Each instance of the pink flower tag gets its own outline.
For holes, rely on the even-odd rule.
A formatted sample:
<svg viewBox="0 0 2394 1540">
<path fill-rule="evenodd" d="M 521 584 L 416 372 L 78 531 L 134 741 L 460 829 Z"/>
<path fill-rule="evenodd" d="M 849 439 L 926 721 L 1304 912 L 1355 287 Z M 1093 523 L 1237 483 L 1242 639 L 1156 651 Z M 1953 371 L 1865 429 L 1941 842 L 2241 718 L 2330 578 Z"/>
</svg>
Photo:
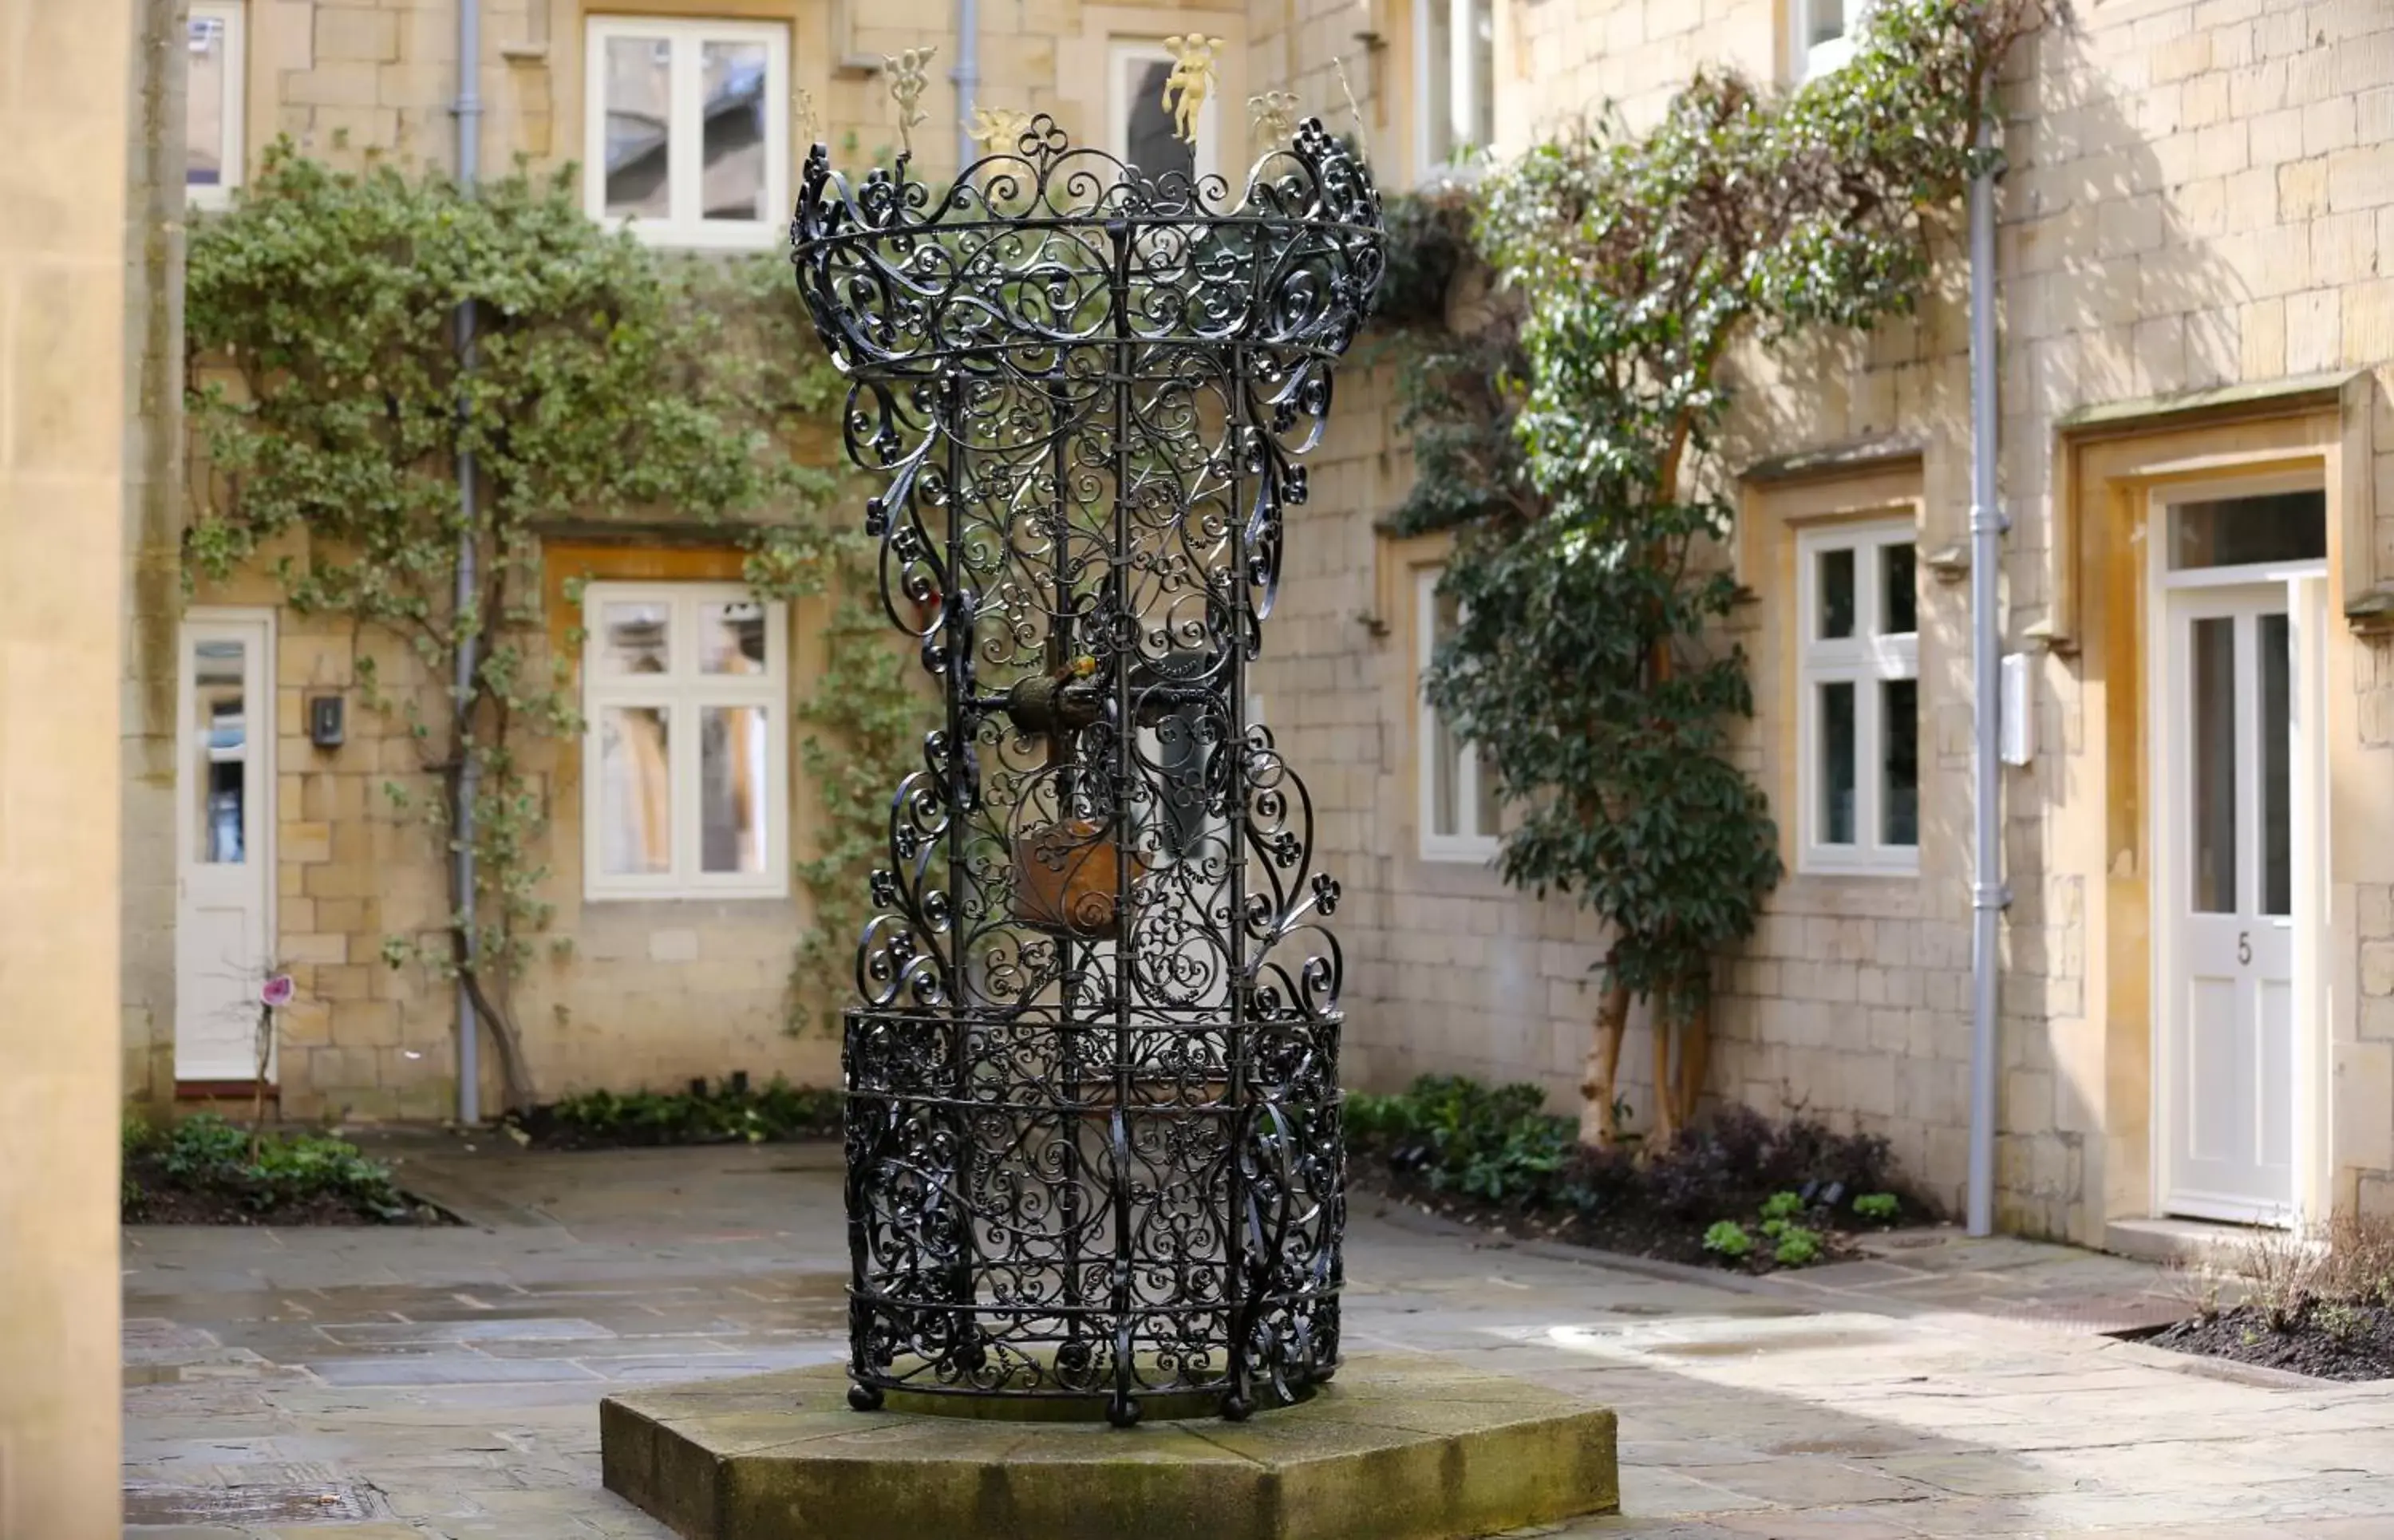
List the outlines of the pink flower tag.
<svg viewBox="0 0 2394 1540">
<path fill-rule="evenodd" d="M 260 997 L 262 1004 L 270 1007 L 286 1007 L 294 998 L 295 987 L 292 978 L 287 974 L 277 974 L 268 979 L 262 988 Z"/>
</svg>

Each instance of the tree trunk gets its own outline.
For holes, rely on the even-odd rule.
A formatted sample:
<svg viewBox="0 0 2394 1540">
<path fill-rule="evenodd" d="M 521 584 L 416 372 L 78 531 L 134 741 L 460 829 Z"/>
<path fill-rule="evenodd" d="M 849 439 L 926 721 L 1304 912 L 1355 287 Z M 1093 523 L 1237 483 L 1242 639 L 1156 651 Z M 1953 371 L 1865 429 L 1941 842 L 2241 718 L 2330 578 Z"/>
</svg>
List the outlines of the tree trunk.
<svg viewBox="0 0 2394 1540">
<path fill-rule="evenodd" d="M 1693 1122 L 1703 1087 L 1708 1063 L 1709 1033 L 1709 1001 L 1700 999 L 1686 1013 L 1680 1030 L 1679 1073 L 1677 1109 L 1678 1122 L 1683 1125 Z"/>
<path fill-rule="evenodd" d="M 1650 1030 L 1653 1049 L 1654 1124 L 1651 1148 L 1658 1150 L 1671 1143 L 1680 1126 L 1672 1069 L 1670 1013 L 1665 1000 L 1657 997 L 1651 1014 Z"/>
<path fill-rule="evenodd" d="M 1607 985 L 1595 1019 L 1595 1043 L 1584 1063 L 1584 1077 L 1580 1087 L 1585 1098 L 1580 1121 L 1580 1141 L 1602 1149 L 1611 1149 L 1617 1139 L 1612 1113 L 1619 1061 L 1631 1001 L 1627 987 L 1616 982 Z"/>
</svg>

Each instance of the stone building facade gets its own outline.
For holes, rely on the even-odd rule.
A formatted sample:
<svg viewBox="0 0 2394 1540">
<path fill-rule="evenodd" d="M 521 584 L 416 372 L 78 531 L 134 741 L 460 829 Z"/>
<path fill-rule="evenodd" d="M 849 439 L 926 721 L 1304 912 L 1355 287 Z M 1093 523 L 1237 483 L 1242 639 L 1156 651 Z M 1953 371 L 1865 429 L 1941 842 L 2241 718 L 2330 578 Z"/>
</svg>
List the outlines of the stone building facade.
<svg viewBox="0 0 2394 1540">
<path fill-rule="evenodd" d="M 2394 985 L 2386 824 L 2394 812 L 2394 665 L 2384 626 L 2394 560 L 2394 11 L 2372 1 L 2153 0 L 2078 7 L 2019 50 L 2003 86 L 2005 174 L 1997 195 L 2004 649 L 2026 681 L 2026 762 L 2006 768 L 1997 1216 L 2006 1228 L 2099 1244 L 2113 1226 L 2163 1213 L 2266 1222 L 2334 1210 L 2394 1211 Z M 1970 948 L 1969 411 L 1964 272 L 1957 251 L 1918 317 L 1872 337 L 1738 355 L 1727 464 L 1742 511 L 1733 559 L 1751 596 L 1734 627 L 1752 659 L 1758 714 L 1743 750 L 1779 815 L 1789 874 L 1755 940 L 1724 965 L 1708 1086 L 1713 1095 L 1883 1133 L 1930 1192 L 1957 1202 L 1967 1165 Z M 1597 997 L 1586 972 L 1603 940 L 1583 915 L 1506 890 L 1486 864 L 1486 824 L 1450 800 L 1470 782 L 1416 702 L 1439 543 L 1378 533 L 1409 472 L 1381 379 L 1351 372 L 1292 546 L 1292 574 L 1258 688 L 1327 811 L 1332 863 L 1348 877 L 1352 1081 L 1388 1086 L 1425 1070 L 1535 1081 L 1572 1106 Z M 1493 82 L 1480 123 L 1501 155 L 1611 100 L 1640 126 L 1701 64 L 1788 86 L 1840 55 L 1801 0 L 1716 0 L 1687 6 L 1499 0 L 1451 8 L 1304 7 L 1255 26 L 1260 49 L 1285 38 L 1301 90 L 1339 100 L 1327 59 L 1370 30 L 1382 99 L 1363 104 L 1387 181 L 1419 178 L 1440 124 L 1423 126 L 1412 39 L 1489 38 L 1447 78 Z M 1882 696 L 1838 729 L 1893 755 L 1912 721 L 1903 849 L 1852 828 L 1873 760 L 1824 766 L 1822 695 L 1844 684 Z M 1897 600 L 1860 591 L 1901 560 L 1911 631 L 1824 648 L 1820 583 L 1888 617 Z M 1649 1059 L 1633 1042 L 1624 1077 L 1643 1117 Z M 1427 111 L 1472 126 L 1453 87 Z"/>
<path fill-rule="evenodd" d="M 2006 76 L 1998 245 L 2004 641 L 2030 727 L 2006 775 L 1998 1205 L 2007 1228 L 2086 1241 L 2156 1212 L 2250 1219 L 2394 1206 L 2394 667 L 2385 636 L 2394 603 L 2394 12 L 2376 0 L 2110 0 L 2080 7 L 2023 46 Z M 1741 356 L 1726 470 L 1740 487 L 1738 636 L 1753 658 L 1759 712 L 1741 752 L 1780 810 L 1790 873 L 1753 943 L 1724 962 L 1709 1092 L 1884 1133 L 1925 1188 L 1956 1200 L 1966 1165 L 1970 806 L 1966 314 L 1958 258 L 1915 318 L 1869 337 Z M 1502 822 L 1418 703 L 1441 547 L 1381 530 L 1411 475 L 1385 361 L 1346 371 L 1256 684 L 1264 713 L 1313 787 L 1323 856 L 1347 884 L 1350 1083 L 1388 1087 L 1425 1070 L 1535 1081 L 1574 1105 L 1602 939 L 1584 914 L 1507 890 L 1487 863 Z M 1610 100 L 1643 125 L 1697 66 L 1725 63 L 1782 86 L 1837 64 L 1849 41 L 1812 0 L 1340 0 L 1147 7 L 978 0 L 980 106 L 1052 112 L 1077 136 L 1125 149 L 1138 140 L 1165 35 L 1218 35 L 1226 66 L 1197 163 L 1237 164 L 1249 93 L 1280 87 L 1361 136 L 1391 188 L 1440 178 L 1471 145 L 1515 151 Z M 936 43 L 917 159 L 934 177 L 955 163 L 954 0 L 484 0 L 483 163 L 625 160 L 595 208 L 636 208 L 667 242 L 773 241 L 806 115 L 848 165 L 883 157 L 898 139 L 880 56 Z M 303 976 L 280 1077 L 286 1108 L 394 1116 L 442 1111 L 454 1073 L 446 989 L 378 963 L 378 937 L 434 912 L 439 869 L 368 810 L 387 751 L 362 717 L 329 757 L 307 735 L 308 697 L 347 687 L 349 641 L 276 617 L 275 951 Z M 558 930 L 574 948 L 530 982 L 525 1019 L 546 1089 L 663 1083 L 734 1067 L 828 1078 L 832 1046 L 780 1032 L 781 963 L 809 918 L 799 899 L 597 896 L 583 875 L 578 747 L 556 763 Z M 239 83 L 200 124 L 231 168 L 278 133 L 325 157 L 451 157 L 456 0 L 193 0 L 192 81 Z M 171 517 L 136 529 L 127 849 L 175 838 L 180 715 Z M 130 1084 L 164 1099 L 176 1082 L 177 900 L 153 862 L 127 867 Z M 706 141 L 722 89 L 757 65 L 759 131 L 714 160 L 637 163 L 644 116 Z M 605 582 L 720 582 L 725 553 L 630 541 L 562 554 Z M 809 618 L 790 616 L 787 689 L 803 691 Z M 270 595 L 237 586 L 191 602 L 270 610 Z M 1624 1086 L 1643 1116 L 1647 1056 L 1633 1046 Z"/>
<path fill-rule="evenodd" d="M 388 966 L 385 941 L 437 934 L 449 904 L 441 841 L 386 791 L 430 792 L 418 749 L 397 721 L 364 707 L 358 663 L 370 653 L 392 695 L 440 696 L 405 648 L 283 604 L 267 559 L 230 582 L 184 586 L 178 547 L 191 494 L 181 447 L 181 229 L 222 204 L 278 137 L 329 163 L 454 165 L 459 87 L 457 0 L 160 0 L 174 46 L 146 55 L 141 85 L 168 132 L 136 138 L 136 150 L 169 157 L 167 198 L 147 211 L 138 494 L 128 516 L 124 1043 L 127 1096 L 159 1109 L 248 1097 L 256 1079 L 256 984 L 276 967 L 294 976 L 297 999 L 280 1015 L 268 1077 L 286 1115 L 435 1118 L 457 1106 L 453 988 L 419 965 Z M 792 954 L 814 920 L 790 863 L 809 851 L 819 809 L 805 783 L 794 715 L 819 676 L 823 608 L 812 600 L 727 620 L 743 596 L 739 549 L 663 525 L 561 529 L 544 551 L 544 612 L 552 655 L 585 619 L 606 644 L 609 615 L 629 627 L 621 663 L 669 676 L 583 692 L 595 740 L 530 744 L 531 788 L 550 815 L 543 897 L 557 908 L 514 1003 L 540 1093 L 677 1086 L 738 1071 L 822 1084 L 836 1077 L 836 1045 L 820 1031 L 788 1031 Z M 862 6 L 842 0 L 481 0 L 480 165 L 585 166 L 588 209 L 669 250 L 721 253 L 781 248 L 807 135 L 822 138 L 844 166 L 886 161 L 901 142 L 884 58 L 934 46 L 915 165 L 935 180 L 957 165 L 955 10 L 942 0 Z M 1196 30 L 1222 39 L 1223 81 L 1191 155 L 1206 170 L 1237 161 L 1245 142 L 1245 14 L 1236 9 L 993 0 L 980 6 L 979 102 L 993 110 L 1052 112 L 1079 138 L 1155 153 L 1167 36 Z M 675 760 L 671 742 L 714 731 L 710 713 L 755 711 L 743 747 Z M 717 769 L 724 783 L 754 776 L 732 828 L 709 822 Z M 743 681 L 691 661 L 738 627 Z M 331 701 L 344 709 L 338 743 L 324 743 L 314 714 Z M 497 1107 L 494 1055 L 485 1049 L 483 1108 Z"/>
</svg>

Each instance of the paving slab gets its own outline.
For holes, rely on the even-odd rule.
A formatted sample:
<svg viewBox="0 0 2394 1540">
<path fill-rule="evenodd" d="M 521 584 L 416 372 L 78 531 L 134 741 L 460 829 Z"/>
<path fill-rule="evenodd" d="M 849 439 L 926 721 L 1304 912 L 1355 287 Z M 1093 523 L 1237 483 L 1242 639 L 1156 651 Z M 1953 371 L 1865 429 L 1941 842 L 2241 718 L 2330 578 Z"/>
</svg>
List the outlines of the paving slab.
<svg viewBox="0 0 2394 1540">
<path fill-rule="evenodd" d="M 2178 1310 L 2164 1274 L 2146 1264 L 2009 1239 L 1978 1243 L 1938 1230 L 1884 1238 L 1866 1261 L 1761 1282 L 1474 1235 L 1359 1201 L 1349 1233 L 1346 1334 L 1350 1351 L 1423 1350 L 1619 1409 L 1624 1513 L 1536 1533 L 1653 1540 L 1960 1540 L 2109 1534 L 2149 1540 L 2394 1540 L 2394 1386 L 2211 1376 L 2217 1366 L 2098 1335 L 2103 1321 Z M 449 1137 L 394 1136 L 419 1190 L 468 1182 L 500 1222 L 432 1231 L 132 1229 L 125 1241 L 127 1486 L 224 1489 L 318 1479 L 371 1494 L 375 1517 L 307 1523 L 268 1517 L 134 1523 L 132 1540 L 665 1540 L 669 1531 L 600 1487 L 598 1408 L 602 1398 L 650 1382 L 683 1385 L 838 1360 L 846 1259 L 835 1149 L 774 1147 L 560 1155 L 461 1148 Z"/>
</svg>

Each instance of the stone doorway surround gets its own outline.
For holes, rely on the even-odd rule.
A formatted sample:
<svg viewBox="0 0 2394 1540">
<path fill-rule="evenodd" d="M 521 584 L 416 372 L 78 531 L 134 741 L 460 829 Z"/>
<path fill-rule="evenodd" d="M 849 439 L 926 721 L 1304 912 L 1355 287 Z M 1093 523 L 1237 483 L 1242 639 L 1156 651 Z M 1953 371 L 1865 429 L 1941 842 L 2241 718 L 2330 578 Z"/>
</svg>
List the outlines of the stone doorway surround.
<svg viewBox="0 0 2394 1540">
<path fill-rule="evenodd" d="M 2153 1078 L 2158 1071 L 2153 942 L 2154 797 L 2160 761 L 2152 737 L 2154 602 L 2149 559 L 2151 511 L 2172 488 L 2279 475 L 2306 478 L 2327 492 L 2328 622 L 2324 635 L 2326 903 L 2319 936 L 2317 1007 L 2298 1027 L 2295 1202 L 2300 1223 L 2355 1208 L 2362 1181 L 2384 1183 L 2394 1162 L 2394 1042 L 2365 1035 L 2364 948 L 2394 935 L 2394 781 L 2382 756 L 2394 747 L 2394 722 L 2379 686 L 2394 591 L 2380 582 L 2370 494 L 2372 389 L 2365 373 L 2096 409 L 2061 419 L 2057 435 L 2053 535 L 2045 557 L 2048 617 L 2027 634 L 2075 678 L 2076 712 L 2065 712 L 2058 763 L 2046 780 L 2046 875 L 2077 882 L 2083 889 L 2084 1016 L 2049 1020 L 2054 1063 L 2089 1114 L 2085 1193 L 2094 1228 L 2160 1213 Z"/>
</svg>

